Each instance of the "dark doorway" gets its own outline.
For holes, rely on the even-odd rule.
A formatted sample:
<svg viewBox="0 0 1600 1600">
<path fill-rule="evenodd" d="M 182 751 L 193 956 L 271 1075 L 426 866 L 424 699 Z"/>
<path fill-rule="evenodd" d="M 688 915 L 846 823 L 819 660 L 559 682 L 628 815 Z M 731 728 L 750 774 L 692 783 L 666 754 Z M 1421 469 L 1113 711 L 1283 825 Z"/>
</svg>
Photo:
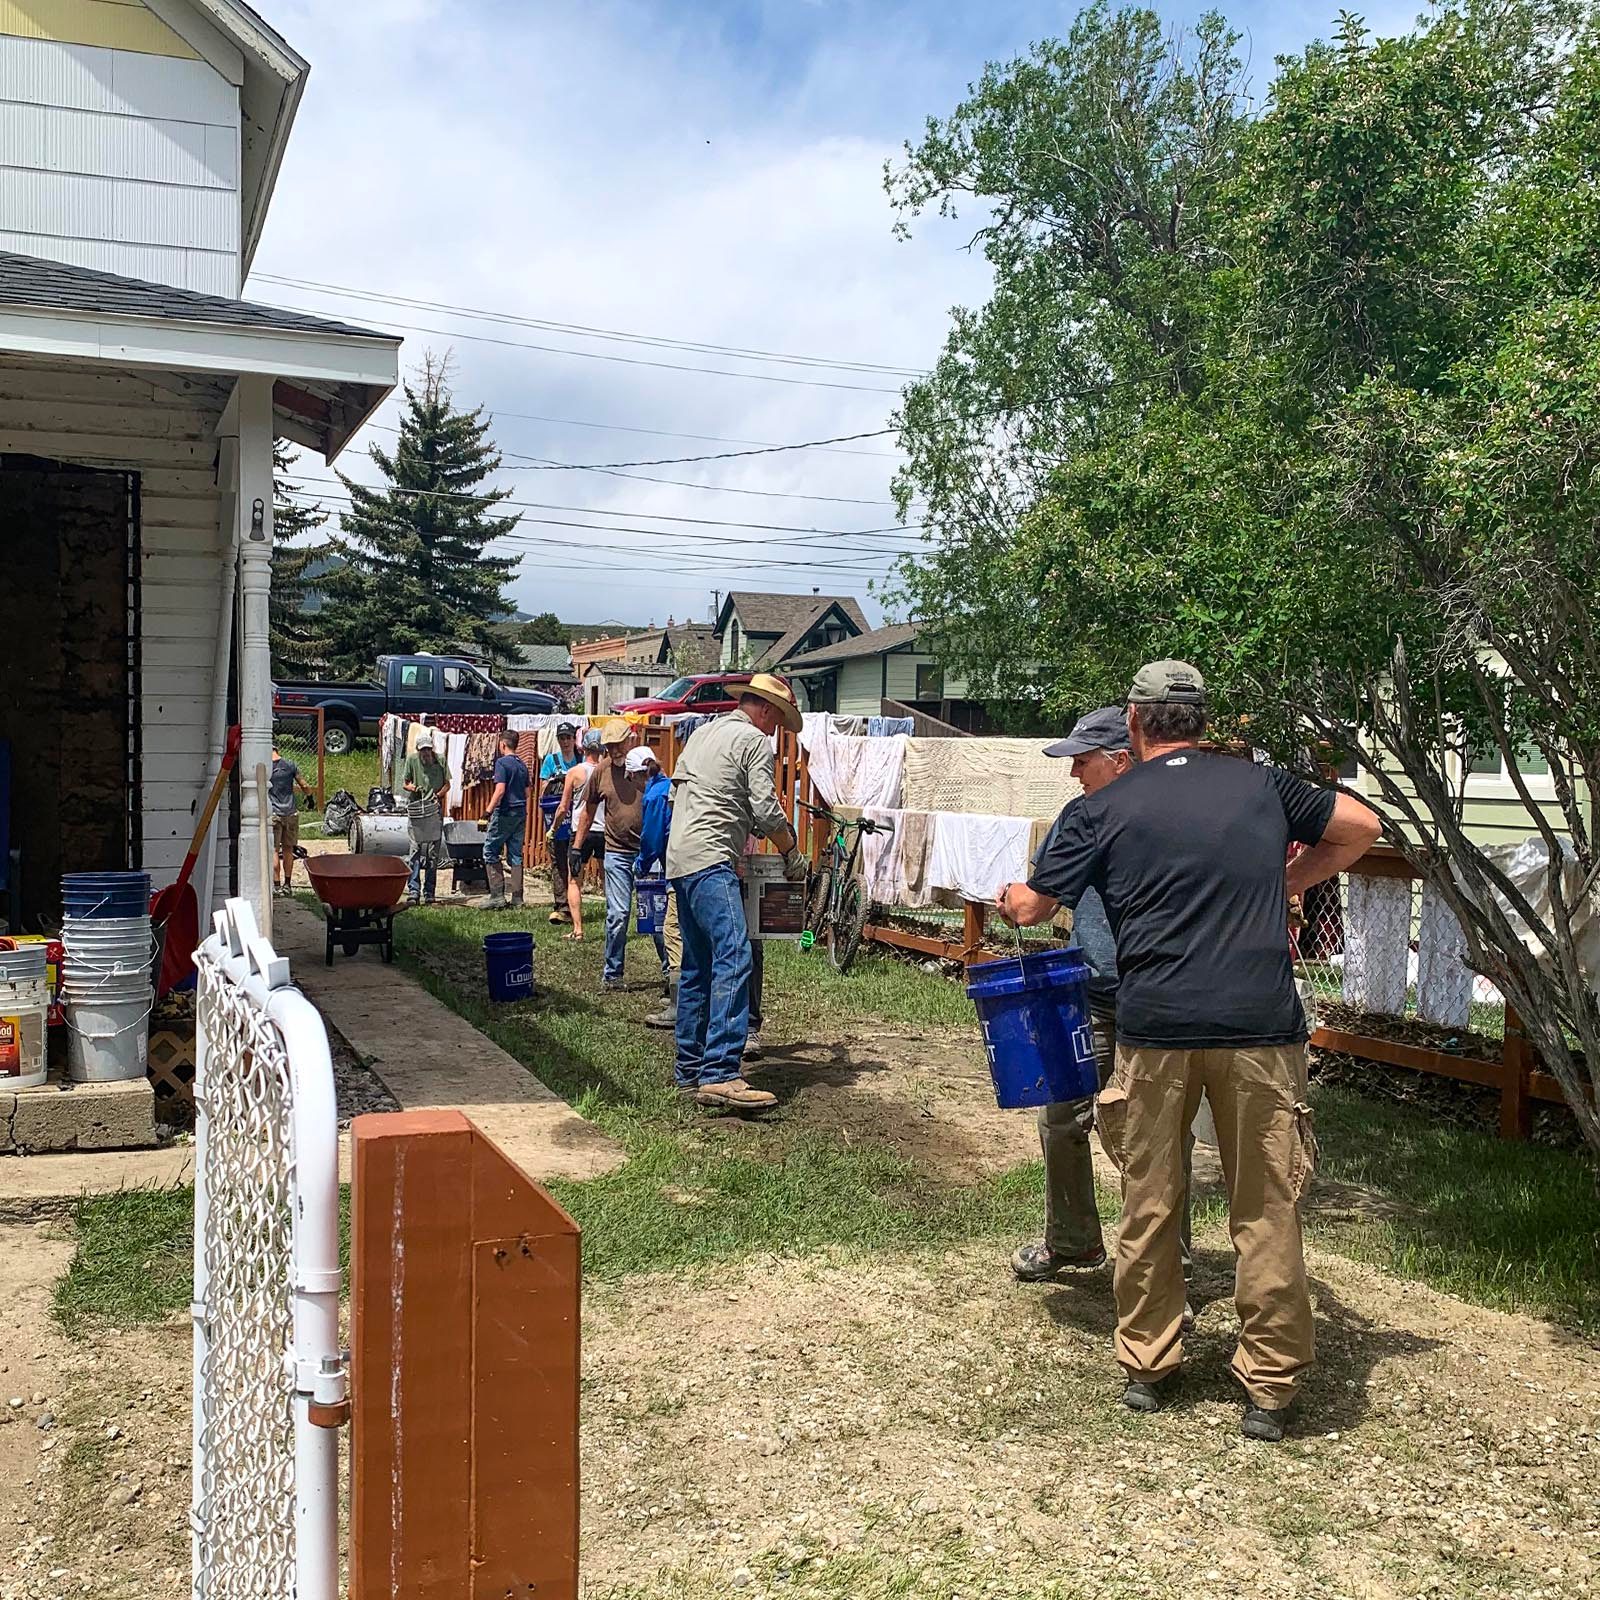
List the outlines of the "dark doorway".
<svg viewBox="0 0 1600 1600">
<path fill-rule="evenodd" d="M 0 549 L 5 555 L 5 581 L 0 586 L 0 735 L 11 747 L 10 839 L 22 858 L 20 901 L 13 921 L 27 932 L 60 915 L 60 877 L 64 871 L 113 870 L 138 865 L 137 475 L 78 468 L 24 457 L 4 456 L 0 458 Z"/>
</svg>

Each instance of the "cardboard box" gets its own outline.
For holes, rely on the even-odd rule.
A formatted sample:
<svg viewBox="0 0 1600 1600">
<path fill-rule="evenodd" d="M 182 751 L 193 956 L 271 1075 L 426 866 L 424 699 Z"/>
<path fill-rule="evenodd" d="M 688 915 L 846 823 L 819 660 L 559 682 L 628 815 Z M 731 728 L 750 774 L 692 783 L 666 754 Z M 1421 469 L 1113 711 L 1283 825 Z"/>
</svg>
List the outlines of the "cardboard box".
<svg viewBox="0 0 1600 1600">
<path fill-rule="evenodd" d="M 784 877 L 784 862 L 778 855 L 763 854 L 744 857 L 745 878 L 744 883 L 746 919 L 753 939 L 800 940 L 806 925 L 806 881 L 790 882 Z"/>
</svg>

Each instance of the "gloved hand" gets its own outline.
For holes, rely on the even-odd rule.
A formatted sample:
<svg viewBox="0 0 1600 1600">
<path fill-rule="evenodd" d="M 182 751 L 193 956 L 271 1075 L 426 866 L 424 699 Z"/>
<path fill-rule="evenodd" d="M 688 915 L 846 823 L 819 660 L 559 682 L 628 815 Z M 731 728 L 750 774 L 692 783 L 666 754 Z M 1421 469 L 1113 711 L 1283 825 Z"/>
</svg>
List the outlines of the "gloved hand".
<svg viewBox="0 0 1600 1600">
<path fill-rule="evenodd" d="M 801 881 L 807 876 L 808 866 L 806 859 L 797 846 L 784 853 L 783 859 L 786 879 L 792 882 Z"/>
</svg>

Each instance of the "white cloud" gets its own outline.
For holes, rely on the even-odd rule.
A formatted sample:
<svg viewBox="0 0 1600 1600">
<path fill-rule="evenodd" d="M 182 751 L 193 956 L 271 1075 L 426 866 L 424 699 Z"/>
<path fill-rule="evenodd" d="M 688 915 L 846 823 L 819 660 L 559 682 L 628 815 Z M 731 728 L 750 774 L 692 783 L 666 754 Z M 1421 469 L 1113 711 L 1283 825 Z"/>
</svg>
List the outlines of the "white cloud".
<svg viewBox="0 0 1600 1600">
<path fill-rule="evenodd" d="M 985 273 L 948 235 L 910 246 L 895 243 L 880 177 L 889 142 L 855 132 L 847 106 L 794 127 L 781 98 L 762 107 L 694 41 L 640 30 L 639 15 L 602 9 L 565 21 L 461 24 L 464 6 L 283 5 L 273 17 L 314 68 L 256 270 L 529 315 L 726 344 L 919 366 L 935 354 L 952 301 L 982 297 Z M 881 428 L 894 395 L 710 377 L 500 347 L 455 339 L 459 397 L 497 410 L 779 442 Z M 530 550 L 512 590 L 522 608 L 642 620 L 706 611 L 711 590 L 741 587 L 866 591 L 841 573 L 756 564 L 795 556 L 834 560 L 862 549 L 843 540 L 800 550 L 724 544 L 737 528 L 682 529 L 680 539 L 597 534 L 592 542 L 649 551 L 649 561 L 554 546 Z M 891 508 L 705 492 L 585 474 L 510 472 L 519 499 L 830 529 L 888 527 Z M 658 475 L 744 488 L 886 500 L 892 460 L 810 452 L 656 471 Z M 454 327 L 533 344 L 894 389 L 897 378 L 800 369 L 553 336 L 256 284 L 251 292 L 360 320 Z M 697 454 L 719 445 L 555 427 L 503 417 L 495 430 L 504 449 L 565 460 L 613 461 Z M 450 338 L 408 333 L 406 359 Z M 726 561 L 662 559 L 677 550 L 729 555 Z M 526 534 L 582 541 L 572 529 L 525 527 Z"/>
</svg>

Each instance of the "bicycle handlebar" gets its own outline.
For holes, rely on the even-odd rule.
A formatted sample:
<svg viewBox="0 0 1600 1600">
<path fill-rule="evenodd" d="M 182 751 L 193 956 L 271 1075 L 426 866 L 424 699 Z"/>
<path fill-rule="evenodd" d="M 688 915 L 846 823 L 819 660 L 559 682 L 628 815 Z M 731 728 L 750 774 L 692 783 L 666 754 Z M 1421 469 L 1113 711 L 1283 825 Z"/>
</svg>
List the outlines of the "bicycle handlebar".
<svg viewBox="0 0 1600 1600">
<path fill-rule="evenodd" d="M 887 822 L 873 821 L 863 816 L 856 819 L 848 819 L 840 817 L 827 808 L 814 806 L 802 801 L 797 800 L 796 805 L 838 827 L 854 827 L 865 833 L 882 833 L 893 836 L 894 830 L 893 825 Z"/>
</svg>

